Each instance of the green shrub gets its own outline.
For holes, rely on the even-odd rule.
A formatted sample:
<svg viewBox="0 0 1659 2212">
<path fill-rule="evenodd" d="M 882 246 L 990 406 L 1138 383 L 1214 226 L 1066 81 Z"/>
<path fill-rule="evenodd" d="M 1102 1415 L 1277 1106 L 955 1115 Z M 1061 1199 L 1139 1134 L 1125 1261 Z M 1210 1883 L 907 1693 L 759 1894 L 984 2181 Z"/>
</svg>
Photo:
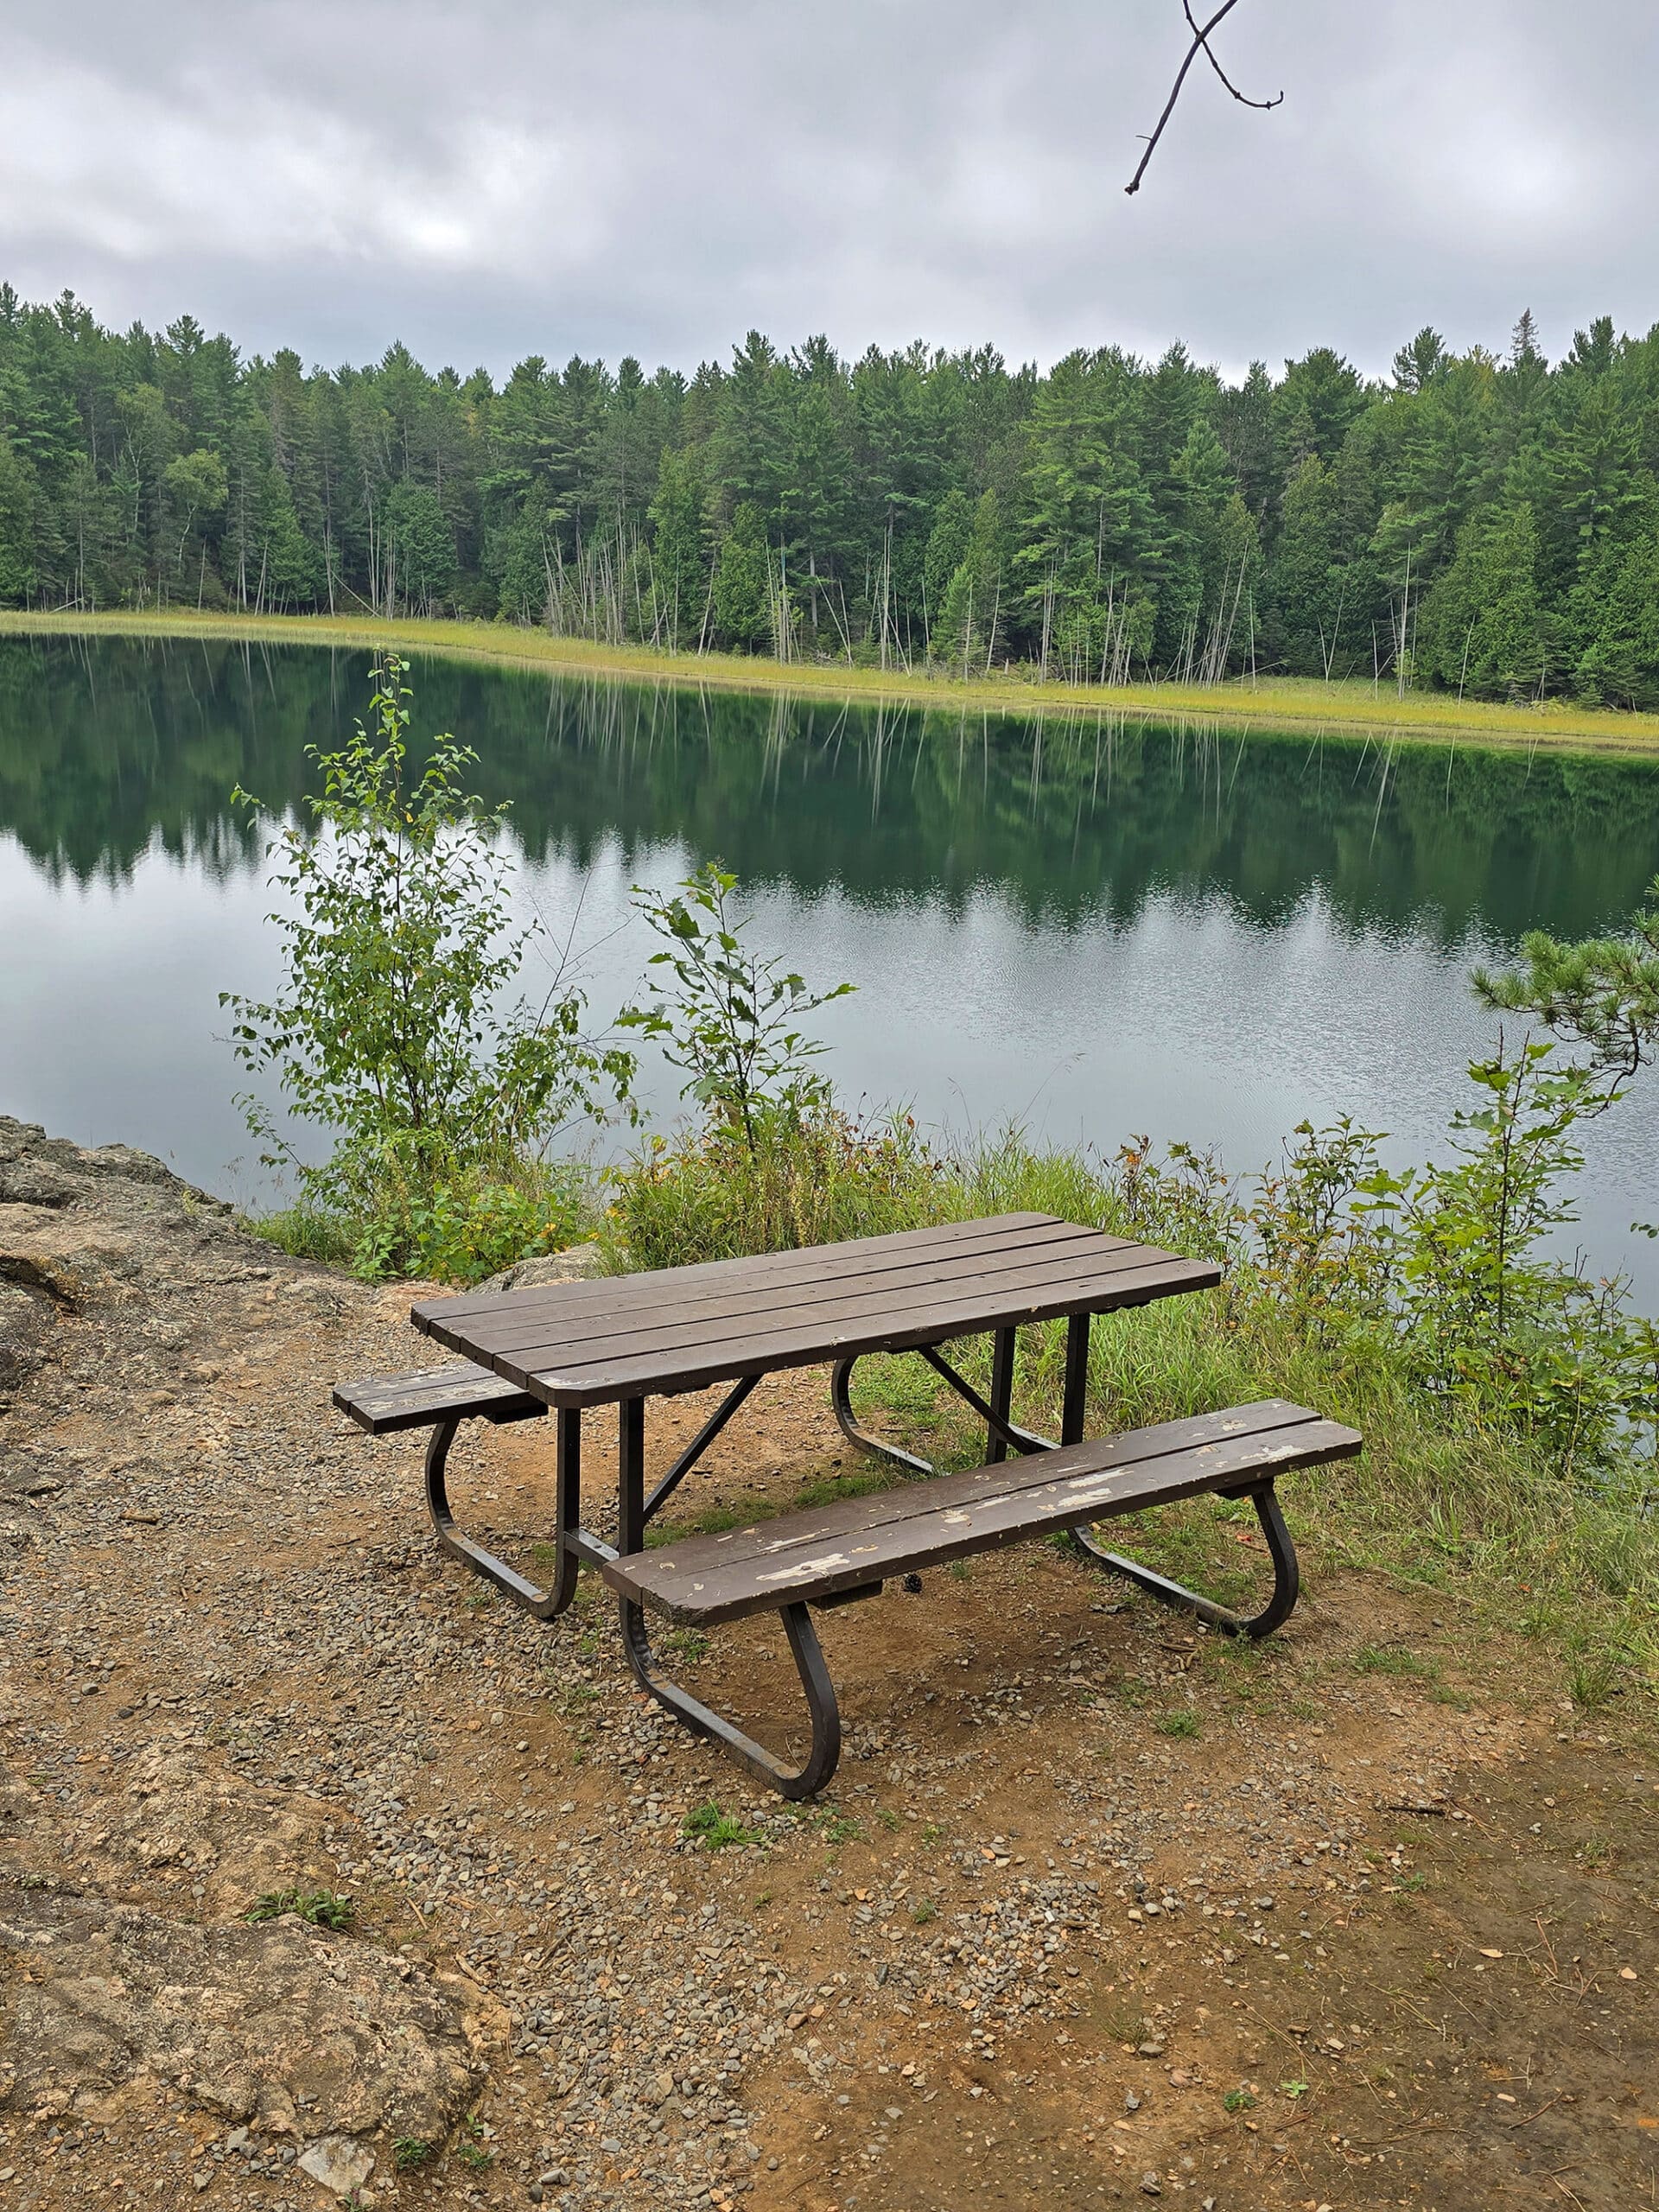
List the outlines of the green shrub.
<svg viewBox="0 0 1659 2212">
<path fill-rule="evenodd" d="M 374 670 L 369 719 L 339 753 L 310 752 L 323 788 L 307 800 L 311 825 L 283 824 L 266 849 L 284 905 L 271 918 L 284 944 L 283 992 L 266 1002 L 226 992 L 234 1049 L 249 1071 L 272 1075 L 292 1112 L 330 1133 L 333 1150 L 321 1166 L 301 1160 L 262 1102 L 248 1094 L 240 1101 L 269 1165 L 289 1172 L 299 1200 L 282 1220 L 289 1233 L 327 1243 L 321 1224 L 337 1223 L 365 1273 L 418 1268 L 464 1281 L 516 1256 L 557 1236 L 560 1224 L 524 1171 L 561 1128 L 628 1095 L 632 1057 L 583 1035 L 584 1000 L 558 980 L 539 1005 L 506 999 L 537 931 L 512 924 L 500 831 L 505 809 L 488 809 L 462 780 L 476 757 L 448 735 L 434 738 L 423 772 L 411 781 L 407 742 L 412 696 L 404 662 L 391 653 Z M 238 790 L 236 800 L 257 814 L 259 804 Z"/>
</svg>

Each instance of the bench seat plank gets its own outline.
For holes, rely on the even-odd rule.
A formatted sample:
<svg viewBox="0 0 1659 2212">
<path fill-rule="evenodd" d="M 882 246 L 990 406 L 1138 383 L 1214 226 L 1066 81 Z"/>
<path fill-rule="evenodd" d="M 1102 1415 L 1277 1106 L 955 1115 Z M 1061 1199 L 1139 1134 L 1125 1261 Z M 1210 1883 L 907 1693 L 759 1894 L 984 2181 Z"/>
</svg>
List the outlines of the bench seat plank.
<svg viewBox="0 0 1659 2212">
<path fill-rule="evenodd" d="M 460 1362 L 427 1370 L 346 1383 L 333 1390 L 332 1402 L 372 1436 L 433 1425 L 444 1419 L 479 1416 L 496 1425 L 546 1414 L 543 1402 L 473 1362 Z"/>
<path fill-rule="evenodd" d="M 882 1493 L 619 1558 L 601 1569 L 613 1589 L 682 1624 L 710 1624 L 803 1601 L 817 1602 L 906 1573 L 1054 1532 L 1215 1491 L 1243 1491 L 1281 1471 L 1351 1457 L 1362 1447 L 1359 1435 L 1305 1408 L 1274 1401 L 1189 1419 L 895 1488 Z"/>
</svg>

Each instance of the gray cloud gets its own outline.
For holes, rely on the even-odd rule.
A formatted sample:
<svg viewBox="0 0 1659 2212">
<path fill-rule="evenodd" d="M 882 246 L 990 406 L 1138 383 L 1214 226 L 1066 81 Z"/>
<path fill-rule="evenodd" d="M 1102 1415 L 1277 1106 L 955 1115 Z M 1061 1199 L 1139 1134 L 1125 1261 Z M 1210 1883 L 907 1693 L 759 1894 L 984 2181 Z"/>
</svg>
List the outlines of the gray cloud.
<svg viewBox="0 0 1659 2212">
<path fill-rule="evenodd" d="M 1246 89 L 1288 92 L 1273 116 L 1249 114 L 1198 73 L 1138 200 L 1122 192 L 1185 42 L 1177 0 L 844 0 L 833 10 L 780 0 L 480 0 L 462 9 L 389 0 L 153 0 L 141 10 L 95 0 L 8 30 L 0 91 L 0 270 L 30 297 L 72 286 L 105 321 L 160 322 L 185 309 L 260 351 L 291 342 L 311 361 L 369 359 L 399 334 L 432 366 L 592 353 L 693 365 L 757 324 L 783 341 L 826 328 L 838 345 L 995 342 L 1016 359 L 1111 341 L 1156 353 L 1175 337 L 1231 371 L 1332 341 L 1373 371 L 1424 321 L 1460 344 L 1502 345 L 1520 308 L 1532 305 L 1553 352 L 1598 311 L 1642 331 L 1659 315 L 1654 247 L 1659 175 L 1650 119 L 1659 70 L 1659 14 L 1648 0 L 1245 0 L 1226 28 L 1225 57 Z"/>
</svg>

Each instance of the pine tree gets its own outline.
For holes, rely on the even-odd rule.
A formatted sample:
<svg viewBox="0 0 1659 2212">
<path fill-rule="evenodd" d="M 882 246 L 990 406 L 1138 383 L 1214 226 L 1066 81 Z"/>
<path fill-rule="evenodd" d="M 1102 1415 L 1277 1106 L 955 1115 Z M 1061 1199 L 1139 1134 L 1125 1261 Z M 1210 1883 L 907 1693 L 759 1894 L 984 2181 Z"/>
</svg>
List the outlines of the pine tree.
<svg viewBox="0 0 1659 2212">
<path fill-rule="evenodd" d="M 923 575 L 930 624 L 930 651 L 934 632 L 944 641 L 944 656 L 950 658 L 957 651 L 957 632 L 943 626 L 942 613 L 947 591 L 967 556 L 974 531 L 974 505 L 964 491 L 952 487 L 941 500 L 925 546 Z"/>
<path fill-rule="evenodd" d="M 35 594 L 39 577 L 37 561 L 40 504 L 38 482 L 32 463 L 16 451 L 7 438 L 0 434 L 0 605 L 16 607 L 28 606 Z"/>
<path fill-rule="evenodd" d="M 1309 454 L 1290 473 L 1281 500 L 1281 518 L 1275 548 L 1262 582 L 1263 650 L 1274 663 L 1298 675 L 1324 675 L 1328 666 L 1336 673 L 1344 615 L 1352 621 L 1361 610 L 1349 602 L 1344 555 L 1344 536 L 1337 475 L 1315 454 Z"/>
<path fill-rule="evenodd" d="M 1659 532 L 1658 529 L 1635 540 L 1620 552 L 1592 602 L 1599 619 L 1590 642 L 1579 658 L 1574 671 L 1574 691 L 1586 703 L 1647 711 L 1659 710 Z"/>
<path fill-rule="evenodd" d="M 1407 346 L 1402 347 L 1394 356 L 1393 371 L 1396 390 L 1414 394 L 1426 390 L 1446 371 L 1450 359 L 1441 335 L 1427 325 Z"/>
<path fill-rule="evenodd" d="M 1552 672 L 1552 635 L 1539 591 L 1540 540 L 1530 505 L 1519 503 L 1486 510 L 1464 527 L 1451 566 L 1424 598 L 1416 630 L 1418 673 L 1444 687 L 1488 697 L 1535 696 Z"/>
<path fill-rule="evenodd" d="M 754 652 L 770 639 L 772 627 L 769 555 L 762 512 L 753 502 L 743 501 L 735 509 L 729 529 L 721 546 L 713 584 L 713 613 L 717 641 L 728 648 Z"/>
<path fill-rule="evenodd" d="M 658 624 L 660 633 L 671 646 L 702 640 L 705 631 L 709 572 L 704 545 L 706 493 L 699 454 L 664 450 L 660 461 L 656 496 L 649 513 L 652 527 Z"/>
</svg>

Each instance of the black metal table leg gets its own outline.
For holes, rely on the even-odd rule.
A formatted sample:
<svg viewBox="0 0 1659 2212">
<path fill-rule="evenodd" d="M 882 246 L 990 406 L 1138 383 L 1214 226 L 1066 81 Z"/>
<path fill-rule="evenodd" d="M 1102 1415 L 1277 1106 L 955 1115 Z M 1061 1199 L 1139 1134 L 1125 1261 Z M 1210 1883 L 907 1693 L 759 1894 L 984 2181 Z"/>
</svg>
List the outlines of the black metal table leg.
<svg viewBox="0 0 1659 2212">
<path fill-rule="evenodd" d="M 1068 1317 L 1063 1403 L 1061 1443 L 1065 1446 L 1084 1440 L 1088 1362 L 1092 1315 L 1086 1312 Z"/>
<path fill-rule="evenodd" d="M 626 1598 L 618 1600 L 624 1649 L 638 1681 L 658 1701 L 695 1733 L 715 1739 L 757 1778 L 791 1801 L 810 1796 L 830 1782 L 838 1761 L 841 1737 L 837 1703 L 816 1632 L 804 1604 L 781 1607 L 780 1615 L 807 1700 L 812 1730 L 811 1746 L 804 1764 L 792 1769 L 732 1722 L 702 1702 L 664 1672 L 652 1652 L 644 1610 Z M 647 1516 L 644 1483 L 644 1399 L 624 1400 L 619 1408 L 619 1553 L 626 1556 L 642 1548 Z"/>
<path fill-rule="evenodd" d="M 931 1462 L 880 1439 L 860 1427 L 851 1407 L 849 1388 L 850 1377 L 856 1358 L 839 1361 L 831 1370 L 831 1404 L 837 1423 L 849 1439 L 859 1446 L 913 1473 L 930 1476 L 938 1471 Z"/>
<path fill-rule="evenodd" d="M 1052 1448 L 1049 1440 L 1013 1425 L 1010 1417 L 1015 1331 L 1012 1328 L 995 1332 L 991 1395 L 988 1400 L 974 1389 L 932 1344 L 910 1347 L 936 1370 L 955 1391 L 987 1424 L 988 1464 L 1004 1461 L 1010 1446 L 1024 1453 Z M 872 1433 L 859 1425 L 850 1402 L 850 1378 L 857 1357 L 837 1362 L 831 1373 L 831 1404 L 837 1423 L 851 1441 L 910 1472 L 930 1476 L 938 1471 L 931 1462 Z"/>
<path fill-rule="evenodd" d="M 446 1491 L 447 1458 L 461 1421 L 454 1417 L 435 1424 L 429 1437 L 425 1459 L 425 1495 L 429 1515 L 441 1546 L 503 1592 L 514 1603 L 543 1621 L 555 1617 L 568 1606 L 574 1594 L 578 1562 L 564 1541 L 578 1503 L 580 1414 L 561 1412 L 558 1416 L 558 1462 L 556 1515 L 557 1563 L 551 1589 L 543 1590 L 461 1531 L 456 1525 Z"/>
<path fill-rule="evenodd" d="M 1013 1327 L 995 1331 L 989 1404 L 996 1421 L 988 1422 L 987 1464 L 1000 1464 L 1007 1459 L 1007 1446 L 1004 1432 L 1010 1418 L 1017 1332 Z"/>
<path fill-rule="evenodd" d="M 563 1612 L 575 1597 L 581 1560 L 569 1539 L 581 1529 L 581 1409 L 562 1408 L 556 1412 L 557 1446 L 556 1508 L 556 1542 L 558 1553 L 554 1612 Z"/>
</svg>

